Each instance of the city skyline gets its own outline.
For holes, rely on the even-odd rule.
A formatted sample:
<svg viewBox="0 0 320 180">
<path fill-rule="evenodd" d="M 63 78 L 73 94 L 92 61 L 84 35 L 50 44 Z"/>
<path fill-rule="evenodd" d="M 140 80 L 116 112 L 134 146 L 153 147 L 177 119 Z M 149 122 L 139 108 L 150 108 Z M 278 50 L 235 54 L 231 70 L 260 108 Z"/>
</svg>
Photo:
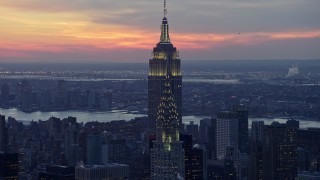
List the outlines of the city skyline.
<svg viewBox="0 0 320 180">
<path fill-rule="evenodd" d="M 159 15 L 162 11 L 161 6 L 162 2 L 151 2 L 144 0 L 131 2 L 117 1 L 93 1 L 88 2 L 80 0 L 69 2 L 55 0 L 5 1 L 0 2 L 0 21 L 3 26 L 0 30 L 0 62 L 147 62 L 146 59 L 150 58 L 150 47 L 159 40 L 158 32 L 159 22 Z M 232 0 L 217 2 L 203 0 L 199 1 L 170 1 L 169 15 L 170 21 L 173 25 L 172 38 L 178 48 L 183 52 L 180 57 L 185 60 L 247 59 L 320 59 L 320 54 L 317 49 L 320 44 L 320 25 L 317 20 L 320 13 L 317 9 L 319 3 L 311 0 L 280 1 L 256 2 L 247 1 L 237 2 Z"/>
</svg>

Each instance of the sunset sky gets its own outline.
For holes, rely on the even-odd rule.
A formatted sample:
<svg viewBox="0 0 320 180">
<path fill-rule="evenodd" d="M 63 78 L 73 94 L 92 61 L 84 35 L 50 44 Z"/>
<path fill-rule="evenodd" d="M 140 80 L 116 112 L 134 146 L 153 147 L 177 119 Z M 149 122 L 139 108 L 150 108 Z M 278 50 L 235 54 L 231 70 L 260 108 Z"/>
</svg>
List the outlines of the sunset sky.
<svg viewBox="0 0 320 180">
<path fill-rule="evenodd" d="M 151 55 L 151 50 L 159 40 L 160 32 L 160 26 L 163 15 L 163 0 L 0 0 L 0 62 L 147 62 Z M 170 28 L 170 39 L 180 52 L 180 57 L 185 60 L 248 59 L 320 59 L 320 0 L 168 0 L 168 17 Z"/>
</svg>

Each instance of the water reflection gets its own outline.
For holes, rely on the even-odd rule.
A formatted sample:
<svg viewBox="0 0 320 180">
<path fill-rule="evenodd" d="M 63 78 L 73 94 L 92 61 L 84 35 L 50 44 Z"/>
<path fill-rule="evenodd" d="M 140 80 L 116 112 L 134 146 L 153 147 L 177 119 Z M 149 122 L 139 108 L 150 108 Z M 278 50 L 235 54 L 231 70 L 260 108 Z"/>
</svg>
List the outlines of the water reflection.
<svg viewBox="0 0 320 180">
<path fill-rule="evenodd" d="M 0 114 L 8 117 L 12 117 L 20 121 L 29 122 L 33 120 L 35 121 L 42 120 L 48 120 L 51 116 L 57 117 L 62 119 L 71 116 L 76 117 L 78 122 L 84 122 L 84 123 L 92 121 L 107 122 L 115 120 L 129 120 L 133 119 L 137 117 L 142 117 L 147 115 L 143 114 L 139 114 L 129 113 L 127 111 L 119 110 L 112 111 L 106 112 L 101 112 L 79 111 L 64 111 L 42 112 L 38 111 L 30 113 L 26 113 L 14 108 L 12 109 L 0 109 Z M 265 125 L 270 125 L 274 120 L 281 123 L 285 123 L 288 119 L 280 118 L 249 118 L 249 128 L 251 128 L 252 121 L 264 121 Z M 183 116 L 183 123 L 188 124 L 192 121 L 196 124 L 200 124 L 200 120 L 206 118 L 210 118 L 206 116 Z M 304 121 L 300 121 L 300 128 L 316 127 L 320 129 L 320 122 L 314 121 L 306 121 L 302 120 Z"/>
</svg>

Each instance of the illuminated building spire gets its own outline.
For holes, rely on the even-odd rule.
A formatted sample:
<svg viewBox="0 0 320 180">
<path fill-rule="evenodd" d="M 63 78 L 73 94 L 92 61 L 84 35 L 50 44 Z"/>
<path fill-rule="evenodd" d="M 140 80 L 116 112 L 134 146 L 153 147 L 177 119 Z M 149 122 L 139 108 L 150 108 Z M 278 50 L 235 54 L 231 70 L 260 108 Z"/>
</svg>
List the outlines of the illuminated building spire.
<svg viewBox="0 0 320 180">
<path fill-rule="evenodd" d="M 166 17 L 167 13 L 167 11 L 166 0 L 164 0 L 164 17 L 162 21 L 161 30 L 160 44 L 161 43 L 170 43 L 169 32 L 169 27 L 168 22 Z"/>
</svg>

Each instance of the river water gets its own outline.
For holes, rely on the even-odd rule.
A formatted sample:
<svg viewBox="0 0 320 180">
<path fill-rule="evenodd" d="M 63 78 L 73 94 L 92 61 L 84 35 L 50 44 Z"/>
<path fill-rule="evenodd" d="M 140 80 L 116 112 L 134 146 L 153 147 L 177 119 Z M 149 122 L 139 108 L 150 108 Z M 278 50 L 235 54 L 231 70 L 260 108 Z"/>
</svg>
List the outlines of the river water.
<svg viewBox="0 0 320 180">
<path fill-rule="evenodd" d="M 52 116 L 60 118 L 65 118 L 69 116 L 76 117 L 78 122 L 82 122 L 84 123 L 92 121 L 107 122 L 115 120 L 129 120 L 133 119 L 137 117 L 142 117 L 147 115 L 143 114 L 139 114 L 129 113 L 126 111 L 122 111 L 118 110 L 106 112 L 101 112 L 79 111 L 60 111 L 44 112 L 38 111 L 30 113 L 26 113 L 14 108 L 10 109 L 0 109 L 0 114 L 8 117 L 12 117 L 18 120 L 18 121 L 22 121 L 26 123 L 32 121 L 44 120 L 48 120 Z M 251 127 L 252 121 L 264 121 L 266 125 L 270 125 L 273 121 L 277 121 L 281 123 L 285 123 L 288 119 L 280 118 L 249 118 L 249 127 Z M 206 116 L 183 116 L 183 123 L 187 124 L 191 121 L 194 121 L 195 124 L 200 124 L 200 120 L 206 118 L 210 118 Z M 315 127 L 320 128 L 320 122 L 314 121 L 308 121 L 302 120 L 304 121 L 300 121 L 300 127 L 302 128 Z"/>
</svg>

